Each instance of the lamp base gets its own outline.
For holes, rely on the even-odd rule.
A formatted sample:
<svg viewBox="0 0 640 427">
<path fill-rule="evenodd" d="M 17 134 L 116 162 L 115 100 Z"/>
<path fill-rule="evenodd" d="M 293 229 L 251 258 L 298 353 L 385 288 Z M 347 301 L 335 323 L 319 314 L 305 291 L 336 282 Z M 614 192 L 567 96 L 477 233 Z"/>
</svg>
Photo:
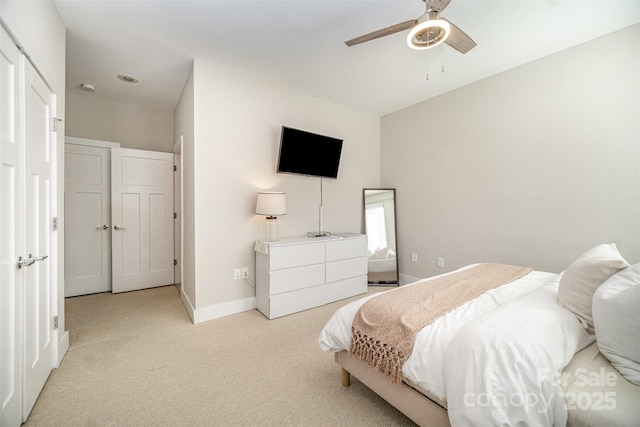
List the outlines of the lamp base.
<svg viewBox="0 0 640 427">
<path fill-rule="evenodd" d="M 327 237 L 331 236 L 331 233 L 326 231 L 316 231 L 312 232 L 308 232 L 307 234 L 307 237 L 315 238 L 322 237 Z"/>
<path fill-rule="evenodd" d="M 271 242 L 275 242 L 279 240 L 279 224 L 276 217 L 267 217 L 266 223 L 267 233 L 266 231 L 267 237 L 267 241 Z"/>
</svg>

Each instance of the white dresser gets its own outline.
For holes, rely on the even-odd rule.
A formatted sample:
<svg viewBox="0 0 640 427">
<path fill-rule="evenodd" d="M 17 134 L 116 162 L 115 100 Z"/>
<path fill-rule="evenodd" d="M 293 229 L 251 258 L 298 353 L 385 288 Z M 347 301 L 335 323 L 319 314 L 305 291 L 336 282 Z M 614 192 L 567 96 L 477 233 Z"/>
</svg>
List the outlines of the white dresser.
<svg viewBox="0 0 640 427">
<path fill-rule="evenodd" d="M 367 292 L 367 240 L 364 234 L 341 234 L 327 237 L 315 238 L 304 237 L 283 239 L 277 242 L 256 242 L 256 290 L 257 308 L 264 314 L 271 319 L 319 306 L 342 299 Z"/>
</svg>

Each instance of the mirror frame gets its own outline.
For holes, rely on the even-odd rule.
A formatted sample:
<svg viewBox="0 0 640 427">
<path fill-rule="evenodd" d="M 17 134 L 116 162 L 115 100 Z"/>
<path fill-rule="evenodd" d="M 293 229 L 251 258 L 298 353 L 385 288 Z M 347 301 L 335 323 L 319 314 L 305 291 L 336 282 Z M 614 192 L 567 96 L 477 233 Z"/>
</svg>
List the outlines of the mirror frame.
<svg viewBox="0 0 640 427">
<path fill-rule="evenodd" d="M 363 188 L 363 234 L 367 235 L 366 212 L 366 201 L 367 191 L 391 191 L 393 196 L 393 221 L 394 243 L 393 248 L 395 252 L 395 280 L 391 280 L 373 281 L 369 280 L 369 270 L 367 267 L 367 281 L 369 286 L 400 286 L 400 278 L 398 256 L 397 222 L 397 196 L 395 188 Z"/>
</svg>

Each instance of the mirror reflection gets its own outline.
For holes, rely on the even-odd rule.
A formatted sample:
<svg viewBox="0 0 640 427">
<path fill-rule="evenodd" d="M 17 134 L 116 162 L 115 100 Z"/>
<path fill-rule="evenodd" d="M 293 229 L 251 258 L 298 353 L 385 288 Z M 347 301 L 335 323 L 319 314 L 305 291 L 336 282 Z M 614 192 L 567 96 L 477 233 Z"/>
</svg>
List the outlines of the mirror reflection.
<svg viewBox="0 0 640 427">
<path fill-rule="evenodd" d="M 372 285 L 388 285 L 392 284 L 399 285 L 398 274 L 396 228 L 395 189 L 364 189 L 364 208 L 365 230 L 368 241 L 368 283 Z"/>
</svg>

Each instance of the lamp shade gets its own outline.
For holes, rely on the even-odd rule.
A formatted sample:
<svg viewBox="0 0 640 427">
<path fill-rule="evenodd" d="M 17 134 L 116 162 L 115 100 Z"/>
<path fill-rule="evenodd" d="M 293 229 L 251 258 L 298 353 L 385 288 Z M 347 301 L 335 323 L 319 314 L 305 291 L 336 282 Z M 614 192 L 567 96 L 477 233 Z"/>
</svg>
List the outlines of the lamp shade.
<svg viewBox="0 0 640 427">
<path fill-rule="evenodd" d="M 256 214 L 271 216 L 275 216 L 286 215 L 286 201 L 284 192 L 258 192 L 256 207 Z"/>
</svg>

